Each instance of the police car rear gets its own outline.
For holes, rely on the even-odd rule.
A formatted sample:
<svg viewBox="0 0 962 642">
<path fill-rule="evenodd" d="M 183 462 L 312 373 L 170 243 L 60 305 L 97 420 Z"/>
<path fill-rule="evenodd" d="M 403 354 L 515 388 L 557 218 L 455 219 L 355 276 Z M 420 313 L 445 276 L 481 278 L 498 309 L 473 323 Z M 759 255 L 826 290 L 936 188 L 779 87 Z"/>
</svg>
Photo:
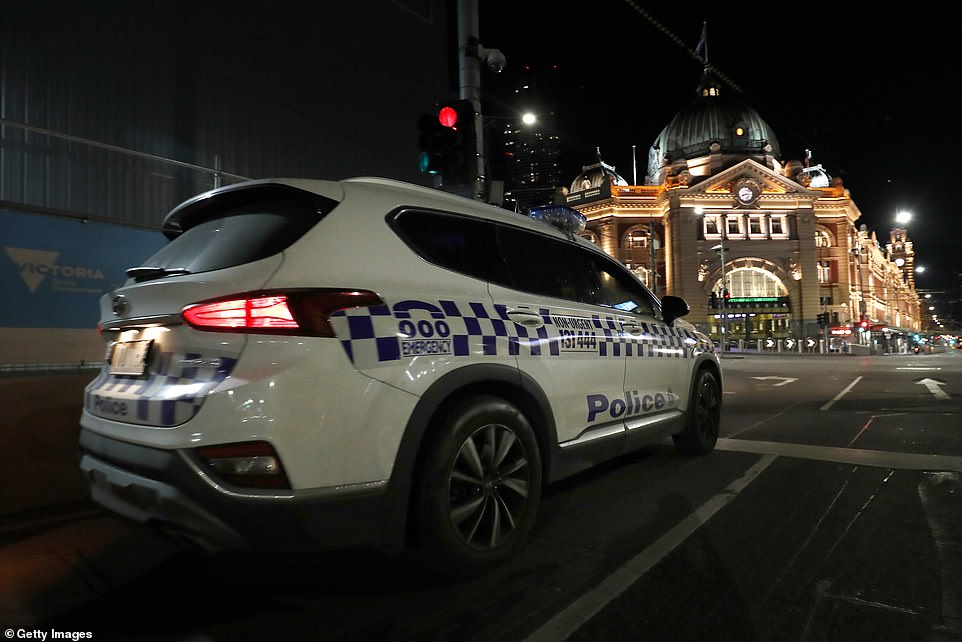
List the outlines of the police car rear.
<svg viewBox="0 0 962 642">
<path fill-rule="evenodd" d="M 95 500 L 119 513 L 210 549 L 256 547 L 297 549 L 382 542 L 389 529 L 370 514 L 392 516 L 382 505 L 393 458 L 386 454 L 374 458 L 342 443 L 358 423 L 392 425 L 391 416 L 413 405 L 412 396 L 372 380 L 352 369 L 329 321 L 338 311 L 382 302 L 374 291 L 353 286 L 351 270 L 367 242 L 355 248 L 343 228 L 357 235 L 390 235 L 377 206 L 352 208 L 339 223 L 326 223 L 346 196 L 338 182 L 261 181 L 218 190 L 187 201 L 166 218 L 164 232 L 172 241 L 142 265 L 129 270 L 127 283 L 101 300 L 101 329 L 106 346 L 105 363 L 98 377 L 87 386 L 81 425 L 82 463 Z"/>
</svg>

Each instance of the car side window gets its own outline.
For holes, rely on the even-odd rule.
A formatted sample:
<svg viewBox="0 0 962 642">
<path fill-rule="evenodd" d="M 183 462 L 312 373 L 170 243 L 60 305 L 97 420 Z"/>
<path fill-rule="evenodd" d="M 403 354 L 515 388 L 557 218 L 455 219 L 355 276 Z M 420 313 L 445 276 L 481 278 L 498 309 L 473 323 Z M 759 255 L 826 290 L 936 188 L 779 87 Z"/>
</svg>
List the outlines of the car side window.
<svg viewBox="0 0 962 642">
<path fill-rule="evenodd" d="M 602 288 L 604 300 L 603 304 L 627 312 L 647 316 L 660 317 L 660 306 L 653 295 L 636 279 L 626 270 L 614 262 L 599 256 L 593 256 Z"/>
<path fill-rule="evenodd" d="M 416 210 L 404 210 L 395 216 L 391 222 L 395 230 L 416 253 L 426 260 L 442 267 L 483 280 L 504 280 L 504 266 L 496 250 L 495 229 L 493 223 L 478 219 L 439 212 Z"/>
<path fill-rule="evenodd" d="M 602 301 L 601 284 L 589 257 L 575 245 L 537 234 L 520 228 L 498 225 L 498 243 L 508 271 L 508 280 L 500 284 L 519 290 L 545 296 L 594 305 L 600 305 Z"/>
</svg>

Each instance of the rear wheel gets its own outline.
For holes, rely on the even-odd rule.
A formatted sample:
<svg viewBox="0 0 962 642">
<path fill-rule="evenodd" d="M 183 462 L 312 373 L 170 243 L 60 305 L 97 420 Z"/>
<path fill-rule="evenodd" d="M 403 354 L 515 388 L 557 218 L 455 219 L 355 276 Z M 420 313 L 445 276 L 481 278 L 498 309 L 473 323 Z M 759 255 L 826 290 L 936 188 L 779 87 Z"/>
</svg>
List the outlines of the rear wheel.
<svg viewBox="0 0 962 642">
<path fill-rule="evenodd" d="M 454 407 L 426 452 L 418 489 L 417 522 L 423 557 L 432 567 L 447 574 L 468 575 L 480 572 L 510 557 L 524 541 L 533 524 L 541 490 L 541 460 L 533 430 L 524 415 L 513 405 L 497 397 L 479 396 L 464 401 Z"/>
<path fill-rule="evenodd" d="M 702 369 L 697 373 L 688 412 L 686 430 L 673 436 L 676 447 L 682 453 L 694 455 L 704 454 L 713 450 L 719 436 L 721 413 L 721 390 L 717 378 L 708 369 Z"/>
</svg>

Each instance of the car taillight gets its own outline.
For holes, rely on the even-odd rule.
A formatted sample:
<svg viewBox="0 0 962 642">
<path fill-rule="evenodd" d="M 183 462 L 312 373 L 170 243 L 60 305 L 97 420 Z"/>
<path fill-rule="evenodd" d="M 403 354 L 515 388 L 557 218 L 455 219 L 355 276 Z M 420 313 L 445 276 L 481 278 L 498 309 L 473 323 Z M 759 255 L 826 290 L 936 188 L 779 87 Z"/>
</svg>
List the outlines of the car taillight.
<svg viewBox="0 0 962 642">
<path fill-rule="evenodd" d="M 235 486 L 252 488 L 290 489 L 290 484 L 279 458 L 272 445 L 266 442 L 245 442 L 241 443 L 195 448 L 195 452 L 214 476 Z"/>
<path fill-rule="evenodd" d="M 299 327 L 292 317 L 285 295 L 238 299 L 193 305 L 183 309 L 183 315 L 188 322 L 196 327 L 211 329 L 290 329 Z"/>
<path fill-rule="evenodd" d="M 201 330 L 235 332 L 249 332 L 334 337 L 335 333 L 329 322 L 329 316 L 338 311 L 350 308 L 384 304 L 379 296 L 373 292 L 362 290 L 329 290 L 325 289 L 261 293 L 199 303 L 185 307 L 181 314 L 191 326 Z"/>
</svg>

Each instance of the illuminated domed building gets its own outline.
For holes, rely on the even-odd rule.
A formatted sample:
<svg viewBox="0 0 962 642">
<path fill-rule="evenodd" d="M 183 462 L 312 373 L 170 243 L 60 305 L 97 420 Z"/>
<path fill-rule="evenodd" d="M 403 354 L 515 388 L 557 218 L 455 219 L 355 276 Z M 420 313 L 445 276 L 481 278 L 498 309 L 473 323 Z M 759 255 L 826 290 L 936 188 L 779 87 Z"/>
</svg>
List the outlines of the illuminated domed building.
<svg viewBox="0 0 962 642">
<path fill-rule="evenodd" d="M 882 350 L 905 350 L 906 334 L 920 329 L 920 306 L 914 283 L 914 251 L 904 229 L 895 229 L 884 248 L 873 233 L 855 224 L 862 215 L 846 188 L 809 159 L 782 162 L 776 134 L 755 109 L 725 94 L 719 81 L 706 71 L 694 101 L 676 114 L 656 138 L 649 151 L 645 185 L 630 185 L 600 158 L 573 180 L 566 198 L 568 204 L 588 217 L 586 236 L 627 265 L 660 296 L 668 293 L 684 297 L 693 308 L 688 320 L 718 339 L 727 330 L 728 341 L 744 341 L 751 345 L 778 345 L 776 339 L 794 339 L 816 349 L 843 349 L 870 344 Z"/>
</svg>

